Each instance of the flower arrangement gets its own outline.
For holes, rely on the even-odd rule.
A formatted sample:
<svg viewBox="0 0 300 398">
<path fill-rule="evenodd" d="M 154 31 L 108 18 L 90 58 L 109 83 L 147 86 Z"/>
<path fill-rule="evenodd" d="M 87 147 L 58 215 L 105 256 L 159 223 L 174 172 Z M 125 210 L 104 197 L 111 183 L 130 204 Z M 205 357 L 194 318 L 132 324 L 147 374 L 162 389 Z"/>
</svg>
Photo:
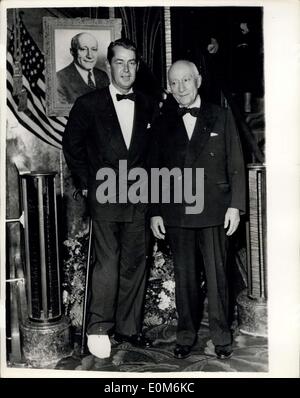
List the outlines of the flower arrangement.
<svg viewBox="0 0 300 398">
<path fill-rule="evenodd" d="M 145 312 L 144 321 L 145 325 L 157 325 L 167 323 L 173 323 L 177 320 L 177 315 L 175 303 L 175 284 L 173 268 L 173 263 L 169 247 L 161 243 L 155 243 L 153 250 L 153 260 L 150 272 L 145 302 Z"/>
<path fill-rule="evenodd" d="M 88 241 L 89 233 L 88 229 L 80 232 L 73 238 L 63 241 L 66 251 L 64 262 L 63 273 L 63 301 L 65 313 L 69 318 L 72 325 L 76 328 L 80 328 L 82 324 L 83 306 L 86 272 L 86 265 L 88 249 Z"/>
<path fill-rule="evenodd" d="M 174 322 L 177 318 L 175 303 L 175 284 L 173 270 L 173 265 L 170 251 L 167 245 L 155 243 L 153 250 L 153 255 L 147 289 L 145 303 L 144 324 L 148 326 Z M 63 242 L 66 252 L 64 257 L 63 278 L 63 301 L 65 313 L 69 318 L 73 327 L 80 328 L 82 324 L 83 305 L 85 285 L 87 255 L 88 251 L 88 239 L 89 233 L 88 228 L 80 232 L 73 238 L 69 238 Z"/>
</svg>

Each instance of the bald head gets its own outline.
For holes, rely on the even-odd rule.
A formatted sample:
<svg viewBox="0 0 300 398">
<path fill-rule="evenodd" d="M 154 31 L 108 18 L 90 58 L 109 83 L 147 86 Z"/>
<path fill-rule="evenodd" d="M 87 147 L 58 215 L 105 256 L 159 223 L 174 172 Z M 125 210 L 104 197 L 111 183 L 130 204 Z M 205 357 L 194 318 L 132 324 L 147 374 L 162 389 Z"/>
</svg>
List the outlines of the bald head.
<svg viewBox="0 0 300 398">
<path fill-rule="evenodd" d="M 91 70 L 95 65 L 97 60 L 98 52 L 98 43 L 96 38 L 92 34 L 83 32 L 85 33 L 80 33 L 74 36 L 71 41 L 71 47 L 70 51 L 73 57 L 76 64 L 83 69 L 87 70 Z"/>
<path fill-rule="evenodd" d="M 182 106 L 186 107 L 191 105 L 195 100 L 198 94 L 198 90 L 201 84 L 201 77 L 197 68 L 195 64 L 189 61 L 185 60 L 179 60 L 173 63 L 168 72 L 168 79 L 172 94 L 177 102 Z"/>
<path fill-rule="evenodd" d="M 195 77 L 199 76 L 199 72 L 195 64 L 194 63 L 187 60 L 179 60 L 175 62 L 174 62 L 169 69 L 168 74 L 169 82 L 170 80 L 170 74 L 172 77 L 172 73 L 183 70 L 189 70 L 190 73 Z"/>
</svg>

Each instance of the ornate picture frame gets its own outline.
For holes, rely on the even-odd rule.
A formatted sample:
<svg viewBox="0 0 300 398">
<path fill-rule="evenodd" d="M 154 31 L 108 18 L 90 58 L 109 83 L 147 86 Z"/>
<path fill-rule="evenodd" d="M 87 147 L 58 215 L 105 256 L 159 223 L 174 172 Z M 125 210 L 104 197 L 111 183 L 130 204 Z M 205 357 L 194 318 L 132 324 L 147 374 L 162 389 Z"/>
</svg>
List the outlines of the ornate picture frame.
<svg viewBox="0 0 300 398">
<path fill-rule="evenodd" d="M 44 45 L 45 67 L 46 95 L 46 110 L 47 116 L 68 116 L 74 102 L 66 100 L 62 100 L 58 93 L 58 85 L 57 72 L 69 66 L 73 63 L 73 58 L 70 52 L 72 38 L 79 33 L 87 33 L 95 37 L 98 43 L 98 52 L 97 61 L 95 67 L 106 72 L 105 64 L 107 49 L 109 43 L 121 37 L 122 19 L 115 19 L 65 18 L 43 17 L 43 33 Z"/>
</svg>

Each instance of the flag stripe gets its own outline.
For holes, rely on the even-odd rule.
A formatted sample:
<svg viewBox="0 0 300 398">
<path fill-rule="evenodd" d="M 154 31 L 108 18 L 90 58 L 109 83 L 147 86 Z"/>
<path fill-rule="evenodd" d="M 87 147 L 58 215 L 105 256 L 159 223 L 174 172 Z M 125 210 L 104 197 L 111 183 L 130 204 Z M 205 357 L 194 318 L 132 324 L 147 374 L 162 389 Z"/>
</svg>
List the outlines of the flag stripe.
<svg viewBox="0 0 300 398">
<path fill-rule="evenodd" d="M 53 133 L 57 133 L 60 137 L 64 131 L 64 127 L 60 125 L 58 127 L 55 122 L 56 121 L 50 121 L 45 114 L 41 102 L 39 102 L 37 98 L 33 95 L 32 94 L 30 90 L 29 84 L 25 78 L 23 81 L 24 82 L 24 86 L 27 90 L 28 99 L 30 100 L 34 108 L 38 114 L 39 116 L 48 126 L 47 128 L 53 129 Z"/>
<path fill-rule="evenodd" d="M 28 98 L 32 103 L 39 115 L 47 124 L 51 124 L 50 130 L 52 126 L 53 130 L 53 133 L 58 133 L 60 137 L 64 131 L 64 127 L 66 127 L 61 124 L 57 124 L 55 120 L 49 120 L 46 115 L 45 113 L 45 109 L 42 104 L 40 100 L 32 93 L 30 89 L 30 85 L 28 81 L 24 76 L 23 79 L 23 84 L 27 91 L 27 94 Z M 13 87 L 13 78 L 11 73 L 7 73 L 7 78 Z M 8 56 L 8 60 L 7 58 L 8 64 L 12 56 Z M 8 68 L 9 71 L 12 68 Z"/>
<path fill-rule="evenodd" d="M 45 142 L 59 149 L 62 147 L 62 137 L 68 118 L 64 117 L 59 117 L 47 116 L 46 109 L 45 93 L 46 89 L 45 82 L 44 56 L 39 49 L 21 21 L 19 27 L 21 34 L 20 46 L 21 52 L 21 57 L 19 65 L 22 69 L 22 88 L 26 90 L 27 98 L 26 111 L 18 111 L 18 96 L 13 96 L 14 78 L 14 71 L 15 61 L 13 57 L 14 51 L 14 39 L 13 34 L 8 46 L 7 61 L 7 104 L 9 108 L 23 127 Z"/>
<path fill-rule="evenodd" d="M 27 92 L 29 96 L 27 103 L 27 110 L 24 112 L 20 112 L 20 117 L 22 117 L 22 114 L 27 114 L 33 122 L 35 122 L 39 128 L 40 129 L 47 135 L 47 134 L 58 143 L 62 142 L 61 141 L 61 136 L 57 136 L 53 134 L 53 129 L 41 118 L 36 110 L 36 109 L 32 104 L 30 98 L 30 93 Z M 9 89 L 12 88 L 9 81 L 7 81 L 7 85 Z M 12 95 L 11 97 L 10 95 L 10 100 L 13 99 Z"/>
<path fill-rule="evenodd" d="M 44 142 L 58 149 L 62 149 L 61 148 L 57 143 L 52 143 L 51 139 L 48 137 L 44 137 L 40 134 L 37 133 L 35 128 L 30 127 L 30 123 L 26 122 L 26 117 L 21 118 L 14 102 L 15 101 L 9 101 L 8 99 L 7 104 L 8 108 L 10 109 L 18 121 L 25 129 L 29 131 Z M 9 98 L 10 94 L 8 94 Z"/>
<path fill-rule="evenodd" d="M 57 133 L 49 124 L 47 118 L 39 108 L 39 107 L 36 103 L 38 102 L 32 95 L 29 89 L 27 84 L 24 81 L 24 87 L 26 88 L 28 100 L 27 103 L 27 107 L 32 113 L 40 122 L 44 127 L 45 131 L 48 131 L 49 134 L 54 137 L 59 141 L 61 140 L 62 133 L 63 131 Z M 10 90 L 12 90 L 12 77 L 8 77 L 7 81 L 7 85 Z"/>
<path fill-rule="evenodd" d="M 68 120 L 68 117 L 58 116 L 50 116 L 47 118 L 55 121 L 58 123 L 60 123 L 65 129 L 65 126 Z M 37 83 L 40 89 L 44 91 L 46 90 L 46 86 L 42 79 L 39 79 Z M 44 98 L 41 98 L 41 102 L 45 111 L 46 111 L 46 102 Z M 43 75 L 44 77 L 44 74 Z"/>
</svg>

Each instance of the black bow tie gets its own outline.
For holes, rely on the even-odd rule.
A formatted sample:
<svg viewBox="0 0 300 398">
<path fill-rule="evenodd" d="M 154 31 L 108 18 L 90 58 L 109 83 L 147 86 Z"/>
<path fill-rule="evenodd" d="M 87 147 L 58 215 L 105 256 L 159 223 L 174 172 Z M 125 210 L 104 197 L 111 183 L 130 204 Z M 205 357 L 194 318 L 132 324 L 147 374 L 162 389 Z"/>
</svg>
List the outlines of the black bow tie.
<svg viewBox="0 0 300 398">
<path fill-rule="evenodd" d="M 187 113 L 190 113 L 193 117 L 197 117 L 199 114 L 200 110 L 201 109 L 197 107 L 189 108 L 183 107 L 179 107 L 178 110 L 178 114 L 179 116 L 183 116 Z"/>
<path fill-rule="evenodd" d="M 116 94 L 117 101 L 123 100 L 124 99 L 128 99 L 134 101 L 135 101 L 136 97 L 136 94 L 135 93 L 131 93 L 129 94 Z"/>
</svg>

